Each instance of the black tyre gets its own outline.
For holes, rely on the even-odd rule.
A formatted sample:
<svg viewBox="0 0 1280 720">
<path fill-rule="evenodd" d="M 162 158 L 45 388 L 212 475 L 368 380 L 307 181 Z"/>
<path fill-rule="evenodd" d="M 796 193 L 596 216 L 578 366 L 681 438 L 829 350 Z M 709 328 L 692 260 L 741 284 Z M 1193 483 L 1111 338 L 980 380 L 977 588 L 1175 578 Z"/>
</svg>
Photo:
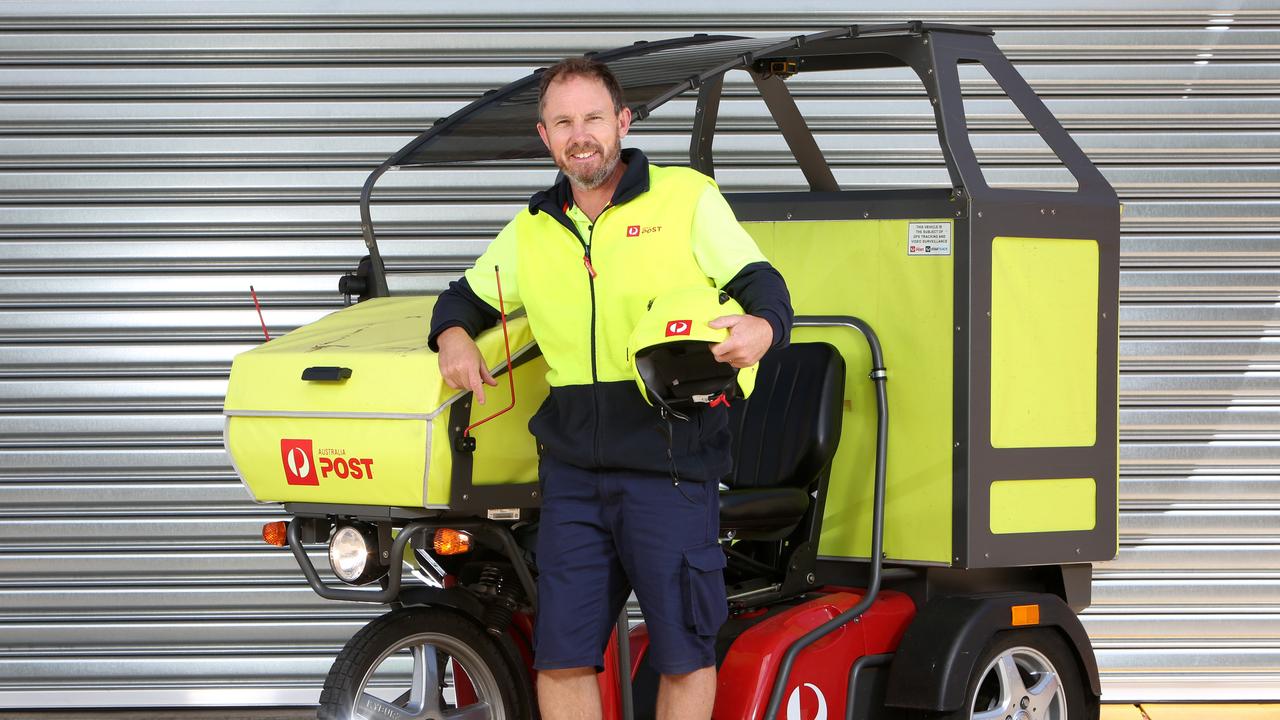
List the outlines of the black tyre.
<svg viewBox="0 0 1280 720">
<path fill-rule="evenodd" d="M 339 653 L 326 679 L 320 698 L 319 720 L 520 720 L 530 717 L 521 688 L 527 682 L 521 669 L 515 668 L 493 638 L 471 620 L 455 612 L 437 607 L 415 607 L 395 610 L 372 621 L 353 636 Z M 459 699 L 458 686 L 473 688 Z"/>
<path fill-rule="evenodd" d="M 955 712 L 929 715 L 937 720 L 1096 720 L 1099 704 L 1083 682 L 1075 654 L 1059 634 L 1051 630 L 1037 629 L 1006 632 L 996 635 L 987 645 L 980 657 L 966 687 L 965 704 Z"/>
</svg>

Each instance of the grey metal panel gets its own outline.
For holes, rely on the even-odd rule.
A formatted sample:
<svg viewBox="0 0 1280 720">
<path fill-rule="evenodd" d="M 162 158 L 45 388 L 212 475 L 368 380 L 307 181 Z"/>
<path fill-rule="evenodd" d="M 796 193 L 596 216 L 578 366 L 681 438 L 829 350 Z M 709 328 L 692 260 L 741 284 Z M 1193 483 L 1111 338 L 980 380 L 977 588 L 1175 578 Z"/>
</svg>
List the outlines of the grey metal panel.
<svg viewBox="0 0 1280 720">
<path fill-rule="evenodd" d="M 196 136 L 154 134 L 95 137 L 93 154 L 86 156 L 79 136 L 0 137 L 0 169 L 56 169 L 117 168 L 126 163 L 133 168 L 310 167 L 367 169 L 412 139 L 413 134 L 332 134 L 319 144 L 314 136 L 249 134 Z M 1169 130 L 1153 136 L 1080 130 L 1072 136 L 1095 162 L 1113 164 L 1125 162 L 1170 164 L 1215 162 L 1231 157 L 1252 162 L 1276 162 L 1280 157 L 1276 130 L 1207 133 Z M 856 134 L 832 129 L 816 137 L 831 164 L 896 165 L 906 162 L 942 165 L 942 155 L 935 136 L 927 132 L 893 132 L 871 129 Z M 1049 149 L 1030 133 L 975 134 L 971 141 L 981 162 L 1018 163 L 1055 163 Z M 727 135 L 715 138 L 715 147 L 727 166 L 794 163 L 785 142 L 777 135 Z M 671 133 L 648 132 L 637 127 L 635 137 L 654 161 L 687 162 L 688 137 Z"/>
<path fill-rule="evenodd" d="M 295 27 L 423 27 L 483 24 L 513 27 L 638 28 L 656 24 L 666 27 L 718 27 L 727 20 L 723 7 L 711 5 L 693 9 L 678 0 L 659 0 L 641 5 L 597 8 L 550 4 L 531 15 L 526 3 L 510 0 L 488 3 L 482 9 L 456 5 L 426 8 L 412 0 L 373 0 L 361 4 L 357 12 L 347 3 L 331 0 L 309 4 L 305 12 L 291 7 L 244 0 L 227 0 L 212 13 L 209 8 L 177 5 L 160 0 L 80 0 L 49 5 L 33 0 L 9 3 L 2 15 L 7 26 L 18 28 L 78 28 L 137 27 L 143 17 L 158 25 L 192 28 L 262 26 Z M 985 24 L 1088 25 L 1137 25 L 1205 26 L 1215 19 L 1250 24 L 1275 23 L 1280 11 L 1264 1 L 1167 0 L 1158 6 L 1125 6 L 1103 0 L 1027 4 L 1021 0 L 991 0 L 978 9 L 921 0 L 907 0 L 858 8 L 856 22 L 892 22 L 907 17 L 927 17 L 941 21 Z M 802 13 L 758 0 L 735 2 L 731 23 L 745 27 L 764 28 L 838 25 L 852 20 L 846 4 L 829 0 L 807 3 Z"/>
<path fill-rule="evenodd" d="M 464 63 L 540 63 L 582 50 L 583 38 L 577 30 L 542 29 L 523 31 L 495 28 L 483 34 L 468 35 L 442 30 L 387 31 L 357 30 L 298 33 L 286 31 L 251 31 L 234 33 L 145 31 L 125 33 L 95 33 L 27 32 L 5 36 L 0 47 L 0 62 L 38 63 L 50 66 L 90 62 L 100 65 L 164 62 L 223 64 L 251 61 L 334 62 L 353 63 L 398 61 Z M 1063 60 L 1134 58 L 1185 60 L 1208 51 L 1219 60 L 1274 60 L 1280 48 L 1273 30 L 1242 26 L 1229 33 L 1183 28 L 1152 28 L 1145 31 L 1141 43 L 1134 42 L 1133 32 L 1107 29 L 1062 30 L 1049 34 L 1037 30 L 1001 29 L 999 45 L 1012 59 Z M 653 41 L 671 36 L 669 31 L 600 29 L 592 33 L 591 41 L 601 47 L 615 47 L 639 40 Z M 729 34 L 760 32 L 749 26 L 735 28 L 733 15 L 717 26 L 718 32 Z M 792 31 L 776 25 L 773 32 Z M 818 24 L 804 30 L 820 29 Z"/>
<path fill-rule="evenodd" d="M 570 52 L 699 31 L 794 34 L 838 24 L 924 19 L 996 25 L 999 42 L 1124 199 L 1121 335 L 1121 542 L 1118 560 L 1096 567 L 1095 606 L 1084 617 L 1096 641 L 1107 701 L 1280 699 L 1280 340 L 1275 306 L 1280 280 L 1280 6 L 1262 1 L 1171 0 L 1160 4 L 999 0 L 977 4 L 810 2 L 802 10 L 758 1 L 693 5 L 672 0 L 611 7 L 564 3 L 423 4 L 417 0 L 293 3 L 229 0 L 212 5 L 141 0 L 0 3 L 0 364 L 0 635 L 0 707 L 312 703 L 334 650 L 377 609 L 321 600 L 305 588 L 287 553 L 261 544 L 257 531 L 279 511 L 250 502 L 221 451 L 219 410 L 230 360 L 262 337 L 246 288 L 256 286 L 273 336 L 338 308 L 335 281 L 363 253 L 354 198 L 366 170 L 475 94 Z M 410 171 L 387 176 L 374 211 L 396 292 L 434 292 L 458 273 L 551 172 L 543 163 L 466 172 Z M 947 183 L 929 105 L 909 73 L 887 71 L 798 76 L 789 81 L 838 177 L 849 188 Z M 967 117 L 988 178 L 1014 186 L 1056 187 L 1055 161 L 976 68 L 964 67 Z M 728 78 L 716 151 L 726 189 L 801 185 L 763 104 L 744 98 L 745 80 Z M 638 127 L 632 139 L 662 162 L 680 162 L 694 106 L 681 98 Z"/>
<path fill-rule="evenodd" d="M 30 67 L 0 65 L 0 100 L 77 100 L 90 99 L 273 98 L 285 95 L 309 98 L 390 98 L 467 97 L 504 84 L 511 78 L 511 66 L 435 64 L 417 57 L 413 61 L 384 66 L 354 63 L 337 65 L 236 65 L 205 67 Z M 1220 93 L 1260 94 L 1275 91 L 1278 67 L 1274 62 L 1204 61 L 1212 64 L 1128 62 L 1122 65 L 1073 64 L 1027 65 L 1020 72 L 1037 90 L 1047 96 L 1151 93 L 1155 94 Z M 858 81 L 856 95 L 923 95 L 920 80 L 908 69 L 883 70 Z M 829 75 L 802 76 L 794 82 L 796 94 L 803 97 L 841 89 L 840 72 Z M 979 68 L 964 65 L 959 72 L 968 92 L 996 94 L 996 84 Z M 726 77 L 726 97 L 745 94 L 749 85 L 740 74 Z M 514 65 L 527 73 L 537 65 Z"/>
<path fill-rule="evenodd" d="M 30 171 L 20 174 L 0 174 L 0 190 L 6 202 L 57 203 L 164 201 L 188 202 L 194 200 L 237 202 L 275 200 L 329 202 L 355 194 L 367 174 L 359 170 L 295 170 L 246 172 L 236 170 L 191 172 Z M 1245 169 L 1157 165 L 1134 168 L 1109 169 L 1104 173 L 1117 191 L 1150 197 L 1185 196 L 1187 187 L 1196 186 L 1200 195 L 1236 198 L 1273 196 L 1280 188 L 1280 166 L 1252 166 Z M 437 202 L 470 196 L 479 182 L 493 198 L 512 202 L 526 196 L 548 172 L 545 168 L 493 167 L 460 174 L 441 170 L 396 172 L 379 184 L 377 197 L 385 201 Z M 936 167 L 914 168 L 884 167 L 839 167 L 832 169 L 842 189 L 872 189 L 879 186 L 948 186 L 946 170 L 940 163 Z M 716 170 L 717 179 L 724 188 L 739 191 L 760 191 L 772 188 L 798 192 L 807 188 L 794 167 L 725 167 Z M 984 175 L 993 185 L 1030 189 L 1074 189 L 1074 184 L 1061 168 L 1013 167 L 989 169 Z"/>
<path fill-rule="evenodd" d="M 8 100 L 0 130 L 41 134 L 100 131 L 107 127 L 119 133 L 158 132 L 245 132 L 266 130 L 340 132 L 419 132 L 433 120 L 460 108 L 462 99 L 422 101 L 380 98 L 363 101 L 336 99 L 288 102 L 244 100 L 172 102 L 163 100 L 119 102 L 110 99 L 70 101 Z M 1107 113 L 1099 114 L 1096 100 L 1085 97 L 1046 97 L 1045 102 L 1069 130 L 1109 129 L 1184 130 L 1211 127 L 1215 130 L 1272 130 L 1280 126 L 1276 113 L 1280 100 L 1260 94 L 1223 99 L 1193 93 L 1185 97 L 1173 94 L 1140 99 L 1122 96 L 1108 100 Z M 814 131 L 907 129 L 925 131 L 933 129 L 933 116 L 927 100 L 922 97 L 860 98 L 857 115 L 848 115 L 848 104 L 840 100 L 804 97 L 798 101 Z M 981 131 L 1020 131 L 1024 128 L 1008 100 L 977 98 L 965 104 L 970 126 Z M 722 103 L 720 127 L 730 131 L 765 130 L 772 126 L 766 112 L 747 99 L 728 97 Z M 680 129 L 692 122 L 693 102 L 679 99 L 659 109 L 646 123 L 644 132 Z"/>
</svg>

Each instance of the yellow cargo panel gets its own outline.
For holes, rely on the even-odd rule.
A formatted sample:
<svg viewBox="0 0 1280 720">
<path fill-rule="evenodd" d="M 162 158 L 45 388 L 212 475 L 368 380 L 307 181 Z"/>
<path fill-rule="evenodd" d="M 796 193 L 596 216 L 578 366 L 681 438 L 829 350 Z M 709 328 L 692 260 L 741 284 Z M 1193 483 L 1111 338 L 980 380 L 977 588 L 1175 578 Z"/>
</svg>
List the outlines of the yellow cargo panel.
<svg viewBox="0 0 1280 720">
<path fill-rule="evenodd" d="M 1085 447 L 1095 444 L 1097 419 L 1098 333 L 1098 244 L 1092 240 L 997 237 L 992 242 L 991 385 L 991 445 L 996 448 Z"/>
<path fill-rule="evenodd" d="M 989 527 L 993 534 L 1035 533 L 1092 530 L 1096 525 L 1096 481 L 1092 478 L 1065 478 L 1057 479 L 1001 480 L 990 485 L 990 512 Z"/>
<path fill-rule="evenodd" d="M 786 278 L 796 315 L 852 315 L 867 321 L 880 337 L 889 374 L 890 417 L 884 551 L 890 560 L 950 564 L 952 535 L 952 496 L 953 260 L 949 249 L 952 227 L 951 219 L 744 222 L 764 253 Z M 840 351 L 846 362 L 845 412 L 840 444 L 833 462 L 819 551 L 822 556 L 842 558 L 869 557 L 873 500 L 876 418 L 873 384 L 868 380 L 870 354 L 859 332 L 846 328 L 795 328 L 792 342 L 829 342 Z"/>
</svg>

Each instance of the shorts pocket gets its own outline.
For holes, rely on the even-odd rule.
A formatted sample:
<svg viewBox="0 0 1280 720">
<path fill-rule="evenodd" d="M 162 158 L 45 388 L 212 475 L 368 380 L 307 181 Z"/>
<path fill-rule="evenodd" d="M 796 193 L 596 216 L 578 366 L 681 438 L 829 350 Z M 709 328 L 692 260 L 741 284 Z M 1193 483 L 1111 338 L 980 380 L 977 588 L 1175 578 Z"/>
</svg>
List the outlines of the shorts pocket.
<svg viewBox="0 0 1280 720">
<path fill-rule="evenodd" d="M 728 613 L 723 574 L 726 563 L 725 556 L 718 543 L 713 542 L 684 550 L 684 593 L 685 624 L 701 636 L 714 636 L 727 618 Z"/>
</svg>

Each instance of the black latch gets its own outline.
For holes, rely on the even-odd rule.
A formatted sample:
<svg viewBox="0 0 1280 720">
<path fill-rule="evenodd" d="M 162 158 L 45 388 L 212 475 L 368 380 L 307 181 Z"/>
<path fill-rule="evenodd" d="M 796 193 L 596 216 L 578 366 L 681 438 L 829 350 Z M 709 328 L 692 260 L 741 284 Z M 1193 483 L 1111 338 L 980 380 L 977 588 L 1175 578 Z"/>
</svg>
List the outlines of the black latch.
<svg viewBox="0 0 1280 720">
<path fill-rule="evenodd" d="M 332 366 L 315 366 L 304 369 L 300 378 L 305 381 L 316 382 L 343 382 L 352 376 L 352 372 L 351 368 Z"/>
</svg>

